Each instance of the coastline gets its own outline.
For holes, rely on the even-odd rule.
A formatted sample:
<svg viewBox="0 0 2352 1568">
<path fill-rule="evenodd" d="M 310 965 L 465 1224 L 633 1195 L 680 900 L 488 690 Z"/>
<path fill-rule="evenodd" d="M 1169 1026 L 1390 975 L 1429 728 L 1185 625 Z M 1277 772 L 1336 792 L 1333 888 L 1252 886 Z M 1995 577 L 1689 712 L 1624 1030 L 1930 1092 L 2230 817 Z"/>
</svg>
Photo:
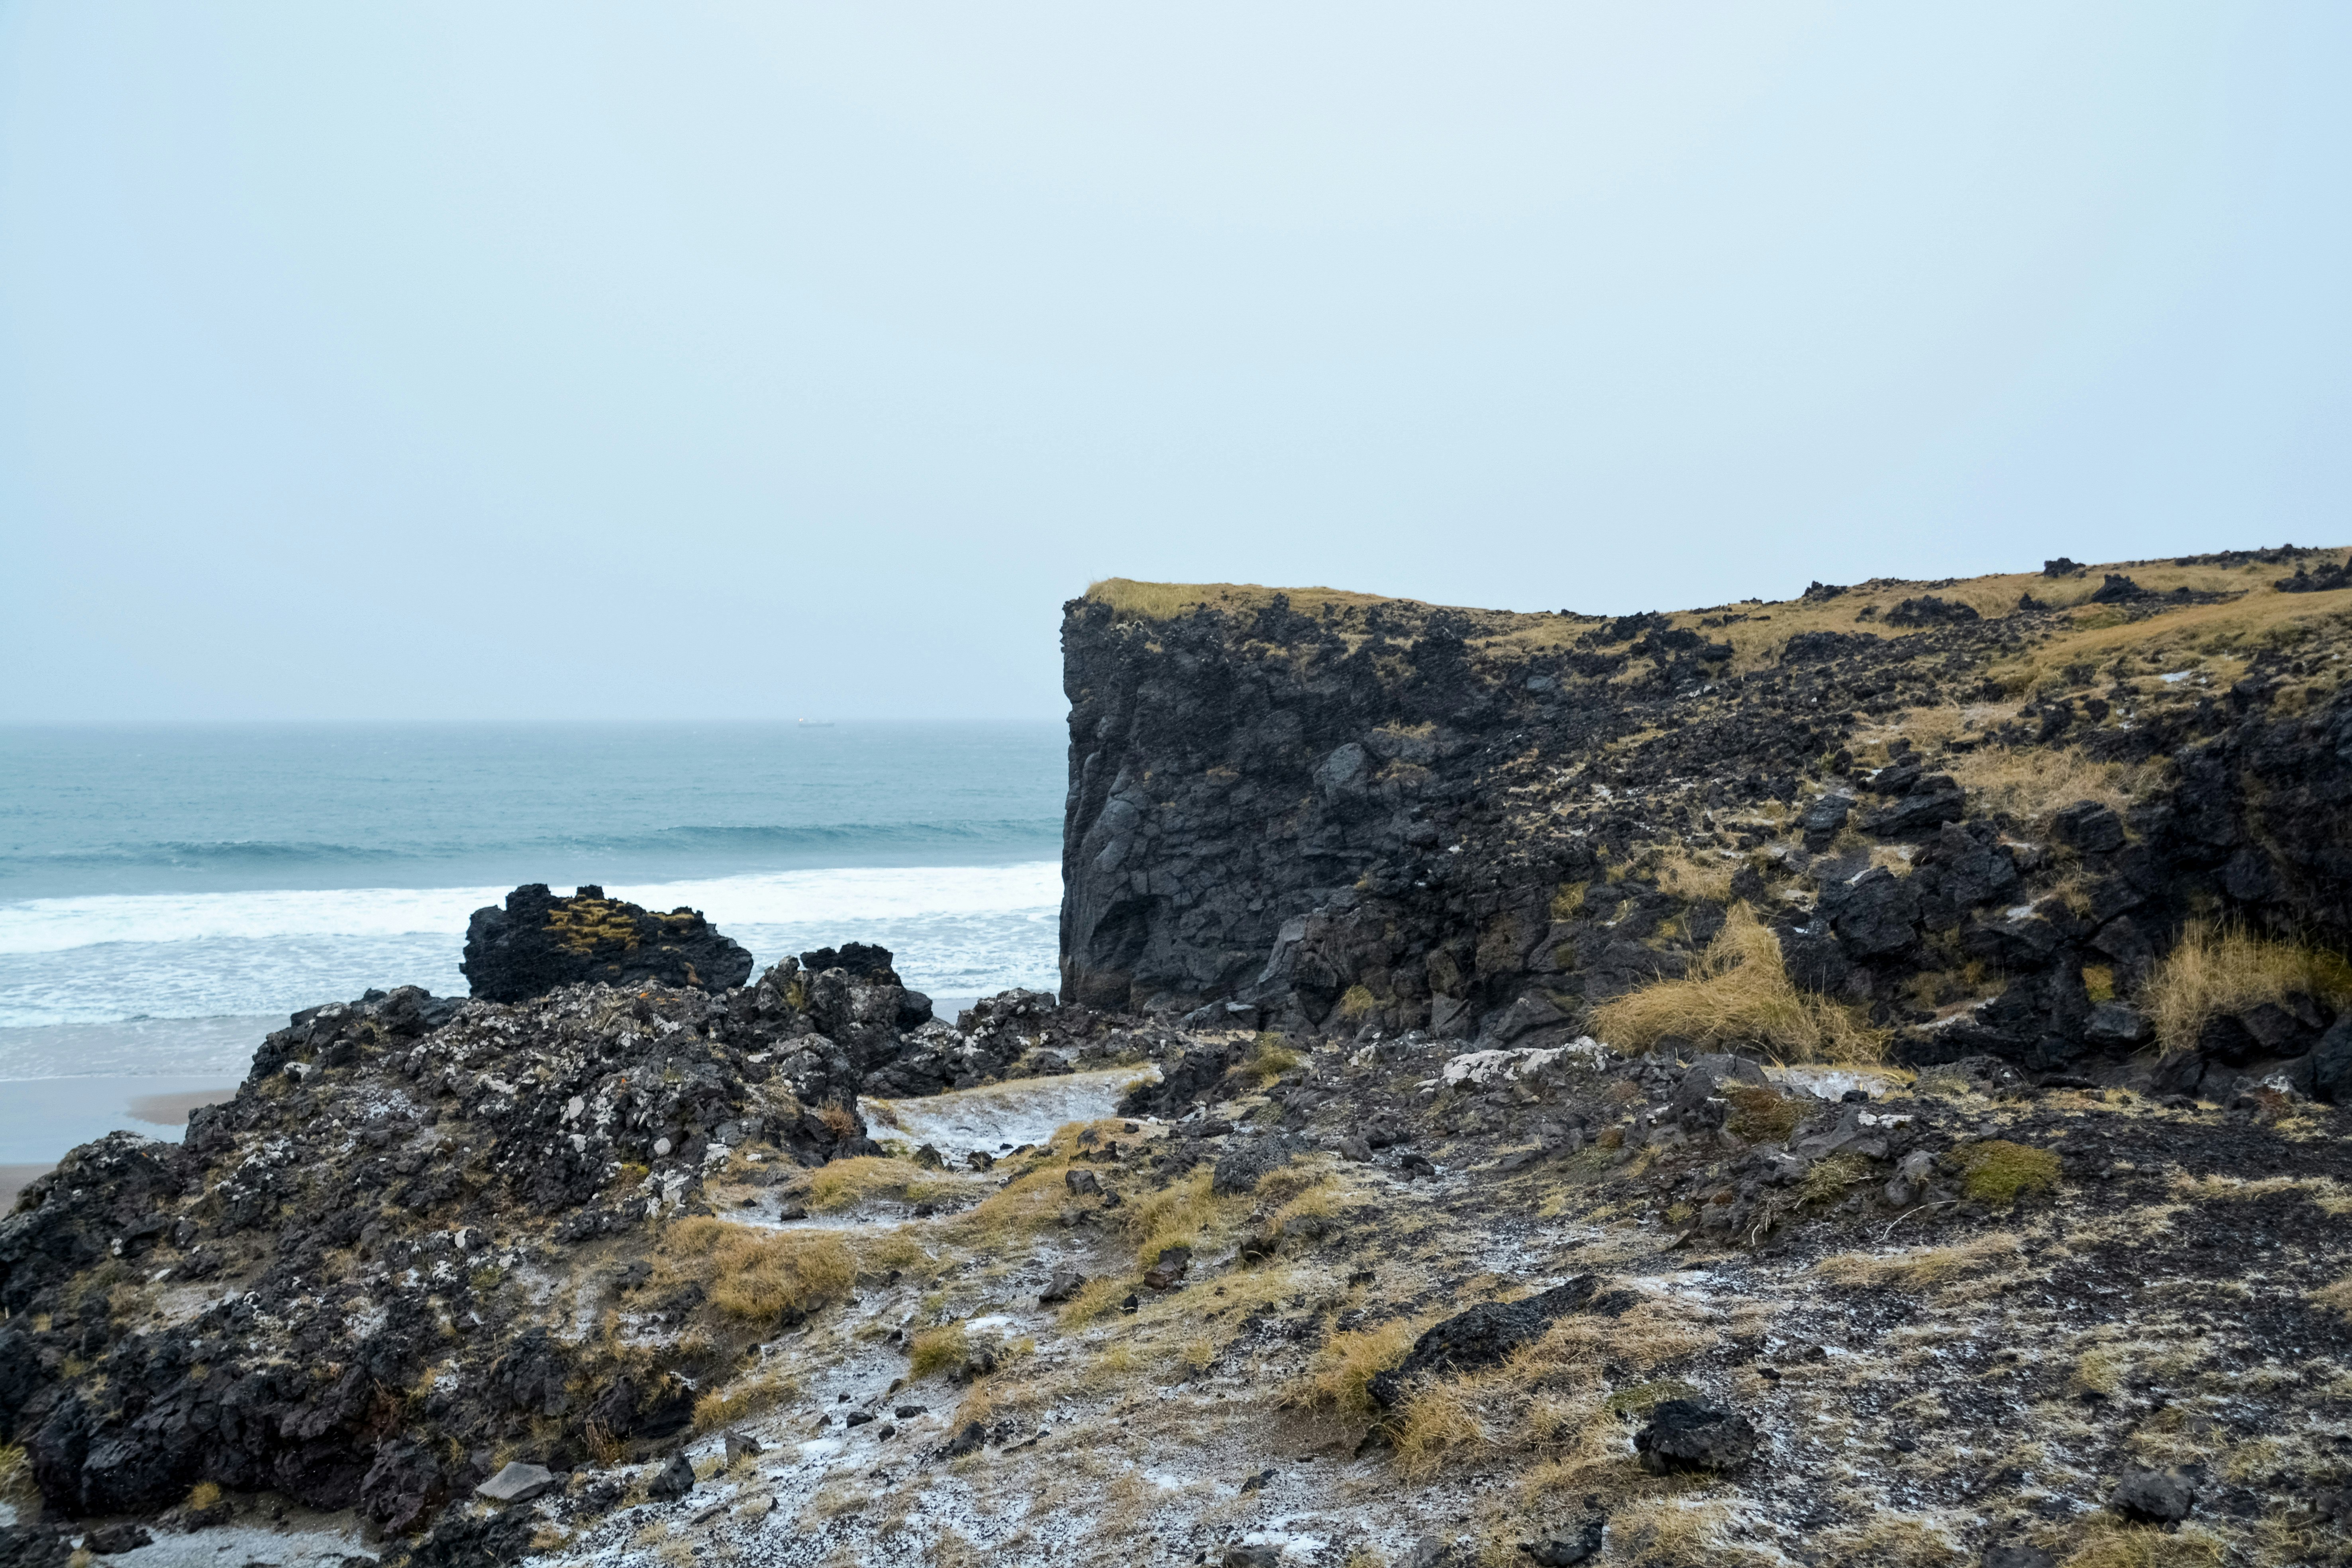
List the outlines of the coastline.
<svg viewBox="0 0 2352 1568">
<path fill-rule="evenodd" d="M 0 1213 L 6 1213 L 24 1185 L 50 1169 L 68 1150 L 122 1129 L 168 1142 L 180 1141 L 192 1109 L 228 1100 L 235 1094 L 240 1074 L 215 1073 L 192 1075 L 90 1076 L 12 1080 L 0 1086 Z"/>
</svg>

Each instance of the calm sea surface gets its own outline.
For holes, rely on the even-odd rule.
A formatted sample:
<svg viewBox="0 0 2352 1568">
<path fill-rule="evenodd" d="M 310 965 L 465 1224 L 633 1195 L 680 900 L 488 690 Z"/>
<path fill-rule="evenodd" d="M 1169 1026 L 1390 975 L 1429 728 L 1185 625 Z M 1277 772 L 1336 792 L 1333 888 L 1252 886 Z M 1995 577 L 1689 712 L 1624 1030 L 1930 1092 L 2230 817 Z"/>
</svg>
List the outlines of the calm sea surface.
<svg viewBox="0 0 2352 1568">
<path fill-rule="evenodd" d="M 858 939 L 890 946 L 910 984 L 943 996 L 1054 984 L 1066 733 L 1059 724 L 774 725 L 0 727 L 0 1081 L 83 1076 L 241 1075 L 261 1034 L 296 1008 L 408 982 L 463 995 L 458 965 L 467 915 L 520 882 L 591 883 L 652 907 L 696 906 L 765 963 L 813 946 Z"/>
</svg>

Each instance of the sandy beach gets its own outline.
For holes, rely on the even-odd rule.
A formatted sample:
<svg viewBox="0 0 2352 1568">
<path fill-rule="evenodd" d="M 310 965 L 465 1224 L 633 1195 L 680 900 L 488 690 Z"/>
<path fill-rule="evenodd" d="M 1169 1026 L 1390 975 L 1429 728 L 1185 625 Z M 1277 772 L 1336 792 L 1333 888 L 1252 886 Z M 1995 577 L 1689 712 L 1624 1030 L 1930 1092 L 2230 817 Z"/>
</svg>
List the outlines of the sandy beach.
<svg viewBox="0 0 2352 1568">
<path fill-rule="evenodd" d="M 194 1077 L 98 1077 L 33 1079 L 0 1083 L 0 1213 L 12 1206 L 21 1187 L 53 1166 L 57 1158 L 72 1147 L 121 1129 L 174 1142 L 183 1135 L 191 1110 L 231 1098 L 237 1085 L 225 1075 Z"/>
</svg>

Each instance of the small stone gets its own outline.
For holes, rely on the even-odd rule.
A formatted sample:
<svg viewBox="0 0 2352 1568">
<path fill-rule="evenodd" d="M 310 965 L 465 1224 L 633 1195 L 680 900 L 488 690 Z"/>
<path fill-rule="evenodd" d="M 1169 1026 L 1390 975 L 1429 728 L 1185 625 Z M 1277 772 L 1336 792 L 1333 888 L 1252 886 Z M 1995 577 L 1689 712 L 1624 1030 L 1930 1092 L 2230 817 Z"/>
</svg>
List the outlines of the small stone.
<svg viewBox="0 0 2352 1568">
<path fill-rule="evenodd" d="M 1050 1305 L 1073 1300 L 1087 1282 L 1087 1277 L 1077 1269 L 1067 1267 L 1055 1269 L 1039 1299 L 1041 1305 Z"/>
<path fill-rule="evenodd" d="M 900 1420 L 910 1419 L 926 1414 L 928 1407 L 920 1405 L 910 1404 L 896 1406 L 893 1411 L 894 1417 Z"/>
<path fill-rule="evenodd" d="M 2193 1509 L 2196 1493 L 2192 1483 L 2177 1470 L 2141 1469 L 2126 1472 L 2110 1500 L 2115 1510 L 2130 1521 L 2151 1523 L 2175 1523 L 2186 1518 Z"/>
<path fill-rule="evenodd" d="M 1248 1477 L 1241 1482 L 1239 1491 L 1244 1495 L 1256 1492 L 1276 1478 L 1276 1470 L 1272 1468 L 1267 1468 Z"/>
<path fill-rule="evenodd" d="M 85 1548 L 94 1554 L 110 1555 L 131 1551 L 152 1544 L 154 1539 L 148 1531 L 134 1522 L 121 1521 L 100 1526 L 89 1531 L 85 1538 Z"/>
<path fill-rule="evenodd" d="M 2055 1568 L 2055 1559 L 2050 1552 L 2027 1545 L 1997 1545 L 1987 1549 L 1982 1561 L 1982 1568 Z"/>
<path fill-rule="evenodd" d="M 729 1431 L 723 1435 L 725 1460 L 730 1467 L 742 1458 L 755 1456 L 762 1452 L 762 1446 L 750 1436 L 735 1431 Z"/>
<path fill-rule="evenodd" d="M 647 1495 L 655 1500 L 665 1501 L 679 1500 L 688 1494 L 695 1489 L 696 1479 L 691 1464 L 684 1453 L 674 1453 L 656 1473 L 648 1485 Z"/>
<path fill-rule="evenodd" d="M 541 1466 L 516 1461 L 508 1463 L 494 1476 L 476 1488 L 476 1494 L 488 1500 L 502 1503 L 521 1503 L 539 1497 L 555 1485 L 555 1478 L 550 1470 Z"/>
<path fill-rule="evenodd" d="M 1586 1521 L 1574 1540 L 1552 1539 L 1538 1542 L 1521 1542 L 1518 1548 L 1538 1568 L 1569 1568 L 1586 1562 L 1600 1552 L 1605 1534 L 1605 1524 L 1598 1520 Z"/>
<path fill-rule="evenodd" d="M 1636 1434 L 1634 1440 L 1643 1468 L 1654 1474 L 1695 1470 L 1721 1470 L 1736 1468 L 1753 1457 L 1759 1441 L 1752 1424 L 1727 1407 L 1708 1403 L 1678 1399 L 1660 1402 L 1654 1409 L 1651 1423 Z"/>
</svg>

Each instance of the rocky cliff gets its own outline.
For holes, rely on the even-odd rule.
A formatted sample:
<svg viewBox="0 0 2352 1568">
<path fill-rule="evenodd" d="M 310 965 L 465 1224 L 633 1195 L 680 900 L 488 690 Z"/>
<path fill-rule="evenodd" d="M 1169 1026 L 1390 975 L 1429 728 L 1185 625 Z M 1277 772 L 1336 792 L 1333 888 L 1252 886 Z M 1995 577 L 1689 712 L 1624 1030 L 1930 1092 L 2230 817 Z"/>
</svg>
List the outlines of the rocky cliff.
<svg viewBox="0 0 2352 1568">
<path fill-rule="evenodd" d="M 1063 942 L 1065 996 L 1087 1003 L 1349 1034 L 1423 1026 L 1448 1037 L 1549 1045 L 1590 1027 L 1596 1005 L 1697 965 L 1735 906 L 1758 912 L 1798 984 L 1853 1008 L 1914 1064 L 1990 1053 L 2032 1070 L 2106 1071 L 2156 1039 L 2146 984 L 2184 935 L 2230 931 L 2326 955 L 2352 945 L 2352 714 L 2341 552 L 2287 548 L 1951 582 L 1815 585 L 1799 600 L 1614 618 L 1461 610 L 1349 594 L 1108 583 L 1066 606 L 1064 646 L 1071 732 Z M 2205 1009 L 2200 1058 L 2331 1093 L 2352 1065 L 2352 1029 L 2333 1026 L 2346 990 L 2324 975 L 2242 1008 Z M 2175 1064 L 2169 1087 L 2195 1088 L 2191 1066 Z"/>
<path fill-rule="evenodd" d="M 1069 610 L 1073 757 L 1065 998 L 1008 992 L 944 1024 L 877 947 L 819 948 L 738 985 L 541 974 L 504 1001 L 397 991 L 297 1015 L 179 1148 L 123 1133 L 79 1149 L 0 1221 L 0 1566 L 66 1568 L 79 1548 L 142 1563 L 406 1561 L 408 1568 L 892 1563 L 1456 1568 L 1493 1563 L 2034 1568 L 2346 1563 L 2352 1523 L 2352 1117 L 2345 1080 L 2346 581 L 2340 552 L 2284 551 L 1954 583 L 1817 586 L 1798 602 L 1643 616 L 1494 616 L 1334 595 L 1108 584 Z M 519 889 L 501 950 L 544 954 L 572 918 Z"/>
</svg>

